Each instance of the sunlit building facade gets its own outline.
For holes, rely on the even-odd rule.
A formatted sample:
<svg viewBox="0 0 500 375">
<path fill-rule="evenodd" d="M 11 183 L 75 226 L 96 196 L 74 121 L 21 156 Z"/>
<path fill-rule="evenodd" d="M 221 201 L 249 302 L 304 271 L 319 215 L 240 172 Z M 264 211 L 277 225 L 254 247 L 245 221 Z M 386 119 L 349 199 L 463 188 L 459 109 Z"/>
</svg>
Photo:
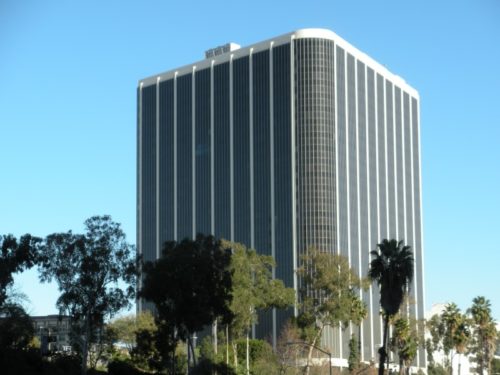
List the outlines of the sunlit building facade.
<svg viewBox="0 0 500 375">
<path fill-rule="evenodd" d="M 329 30 L 304 29 L 243 48 L 232 44 L 208 51 L 204 60 L 141 80 L 138 89 L 138 252 L 148 261 L 159 257 L 162 243 L 203 233 L 243 243 L 261 253 L 273 256 L 277 263 L 273 276 L 283 280 L 287 286 L 298 288 L 300 283 L 295 272 L 303 252 L 311 246 L 345 255 L 361 277 L 367 275 L 371 252 L 383 238 L 403 239 L 413 249 L 416 262 L 409 313 L 418 319 L 424 318 L 423 251 L 422 232 L 419 109 L 419 94 L 403 80 Z M 382 340 L 378 289 L 374 286 L 359 294 L 370 312 L 360 327 L 326 331 L 322 345 L 331 350 L 339 364 L 347 364 L 348 350 L 347 343 L 352 333 L 359 335 L 363 361 L 375 359 Z M 254 331 L 255 336 L 276 342 L 282 324 L 297 311 L 272 311 L 262 314 Z M 425 367 L 424 351 L 420 351 L 417 360 L 419 367 Z"/>
</svg>

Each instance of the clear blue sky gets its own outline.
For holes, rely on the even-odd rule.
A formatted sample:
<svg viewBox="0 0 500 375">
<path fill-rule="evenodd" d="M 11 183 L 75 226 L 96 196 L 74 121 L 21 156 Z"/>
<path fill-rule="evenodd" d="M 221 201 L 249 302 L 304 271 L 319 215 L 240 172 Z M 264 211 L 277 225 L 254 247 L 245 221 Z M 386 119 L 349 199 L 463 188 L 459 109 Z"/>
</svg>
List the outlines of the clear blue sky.
<svg viewBox="0 0 500 375">
<path fill-rule="evenodd" d="M 0 0 L 0 213 L 0 233 L 45 235 L 58 231 L 81 231 L 83 220 L 95 214 L 111 214 L 115 220 L 122 223 L 130 241 L 135 243 L 136 145 L 136 86 L 139 79 L 201 59 L 206 49 L 231 41 L 246 45 L 303 27 L 321 27 L 330 29 L 401 76 L 418 90 L 421 96 L 422 152 L 426 301 L 427 309 L 434 303 L 452 301 L 465 310 L 474 296 L 484 295 L 491 300 L 495 317 L 500 320 L 500 50 L 500 0 L 440 1 L 260 1 L 154 1 L 94 0 L 78 1 Z M 31 298 L 32 314 L 53 314 L 57 291 L 54 286 L 39 285 L 34 271 L 16 278 L 17 286 Z"/>
</svg>

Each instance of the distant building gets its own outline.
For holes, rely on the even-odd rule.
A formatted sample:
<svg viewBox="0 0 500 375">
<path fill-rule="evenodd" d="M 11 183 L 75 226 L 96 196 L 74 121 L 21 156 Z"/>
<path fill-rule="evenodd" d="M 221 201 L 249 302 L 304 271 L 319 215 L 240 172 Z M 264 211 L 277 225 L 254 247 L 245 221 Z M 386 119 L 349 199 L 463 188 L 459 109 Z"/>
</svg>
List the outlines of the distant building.
<svg viewBox="0 0 500 375">
<path fill-rule="evenodd" d="M 35 336 L 40 340 L 42 352 L 65 351 L 71 350 L 70 335 L 70 316 L 50 315 L 45 316 L 31 316 L 35 330 Z"/>
<path fill-rule="evenodd" d="M 403 80 L 329 30 L 303 29 L 242 48 L 231 43 L 208 51 L 204 60 L 141 80 L 138 89 L 138 154 L 137 237 L 138 251 L 146 261 L 158 259 L 164 241 L 181 239 L 202 233 L 243 243 L 263 254 L 272 255 L 278 263 L 273 275 L 297 290 L 301 282 L 295 273 L 302 254 L 311 246 L 346 256 L 361 277 L 367 275 L 371 252 L 383 238 L 401 239 L 414 250 L 415 272 L 411 293 L 410 315 L 418 319 L 424 318 L 424 297 L 420 149 L 419 93 Z M 382 344 L 382 328 L 379 303 L 379 291 L 374 287 L 359 295 L 368 307 L 369 314 L 360 327 L 350 327 L 346 331 L 326 330 L 322 345 L 333 352 L 337 364 L 347 365 L 349 337 L 353 333 L 360 336 L 362 361 L 377 359 L 377 348 Z M 291 310 L 262 313 L 253 335 L 276 342 L 282 324 L 298 311 Z M 420 349 L 416 362 L 419 367 L 426 367 L 425 353 Z"/>
<path fill-rule="evenodd" d="M 451 359 L 451 363 L 453 372 L 460 367 L 460 374 L 469 374 L 474 373 L 473 369 L 476 365 L 472 360 L 473 355 L 466 353 L 462 355 L 459 355 L 454 352 L 450 355 L 446 355 L 443 350 L 433 353 L 435 363 L 444 367 L 445 367 L 447 362 Z M 437 303 L 432 305 L 431 310 L 426 312 L 425 318 L 428 322 L 433 316 L 437 315 L 441 316 L 445 309 L 448 303 Z M 495 358 L 500 359 L 500 346 L 497 346 L 495 354 Z M 500 322 L 496 322 L 496 326 L 497 332 L 500 332 Z M 431 336 L 427 330 L 425 338 L 430 340 Z"/>
</svg>

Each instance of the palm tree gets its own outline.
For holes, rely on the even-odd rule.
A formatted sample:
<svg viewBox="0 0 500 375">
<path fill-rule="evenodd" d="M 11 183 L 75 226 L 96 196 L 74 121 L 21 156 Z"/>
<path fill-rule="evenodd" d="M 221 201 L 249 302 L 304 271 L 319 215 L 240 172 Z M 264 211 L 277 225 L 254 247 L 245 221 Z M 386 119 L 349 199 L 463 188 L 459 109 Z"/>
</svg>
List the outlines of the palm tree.
<svg viewBox="0 0 500 375">
<path fill-rule="evenodd" d="M 445 309 L 442 314 L 442 320 L 444 325 L 445 331 L 444 346 L 446 350 L 450 351 L 450 355 L 451 373 L 453 373 L 453 355 L 452 350 L 455 350 L 456 354 L 459 354 L 458 369 L 458 375 L 460 375 L 461 361 L 461 355 L 464 354 L 470 337 L 469 324 L 466 316 L 461 313 L 459 307 L 454 303 L 446 305 Z"/>
<path fill-rule="evenodd" d="M 394 330 L 393 331 L 393 337 L 391 341 L 391 344 L 393 351 L 397 352 L 400 363 L 399 362 L 400 367 L 399 374 L 402 375 L 405 373 L 405 368 L 409 366 L 417 354 L 418 344 L 416 332 L 412 331 L 412 326 L 414 327 L 416 323 L 411 321 L 407 318 L 399 315 L 393 323 Z"/>
<path fill-rule="evenodd" d="M 472 351 L 475 355 L 475 360 L 477 364 L 477 370 L 479 374 L 483 374 L 486 369 L 489 375 L 491 372 L 491 363 L 495 351 L 497 334 L 495 323 L 491 315 L 491 305 L 489 300 L 482 296 L 479 296 L 473 299 L 473 306 L 467 311 L 471 316 L 474 334 L 474 346 Z"/>
<path fill-rule="evenodd" d="M 391 317 L 397 314 L 410 285 L 413 279 L 414 269 L 414 259 L 410 246 L 403 246 L 403 241 L 391 240 L 384 239 L 381 243 L 377 245 L 378 249 L 371 251 L 372 259 L 368 273 L 368 277 L 379 285 L 381 297 L 380 302 L 383 311 L 384 325 L 383 345 L 379 351 L 380 356 L 379 369 L 379 374 L 383 375 L 384 369 L 384 364 L 387 357 L 387 348 L 389 321 Z"/>
</svg>

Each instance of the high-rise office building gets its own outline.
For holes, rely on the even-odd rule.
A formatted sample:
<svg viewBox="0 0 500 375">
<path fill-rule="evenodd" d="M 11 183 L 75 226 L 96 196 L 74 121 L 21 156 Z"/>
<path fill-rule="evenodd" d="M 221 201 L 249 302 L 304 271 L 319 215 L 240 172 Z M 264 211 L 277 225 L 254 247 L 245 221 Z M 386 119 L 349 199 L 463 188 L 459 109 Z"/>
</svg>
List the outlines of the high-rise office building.
<svg viewBox="0 0 500 375">
<path fill-rule="evenodd" d="M 360 276 L 367 276 L 371 252 L 383 238 L 403 239 L 414 250 L 415 272 L 411 293 L 410 314 L 417 319 L 424 318 L 423 260 L 419 123 L 419 94 L 402 79 L 330 31 L 318 29 L 303 29 L 243 48 L 232 44 L 207 51 L 205 60 L 141 80 L 138 89 L 138 250 L 147 261 L 159 257 L 162 243 L 168 240 L 179 240 L 202 233 L 243 243 L 261 253 L 272 255 L 278 264 L 273 273 L 288 286 L 298 288 L 296 269 L 302 253 L 311 246 L 345 255 Z M 345 364 L 348 354 L 347 343 L 352 332 L 360 335 L 362 360 L 377 359 L 377 349 L 382 340 L 378 289 L 375 285 L 359 294 L 370 312 L 360 327 L 350 327 L 343 331 L 329 330 L 324 334 L 323 345 L 333 351 L 335 357 Z M 254 335 L 276 341 L 282 323 L 295 312 L 291 310 L 262 313 Z M 425 354 L 419 351 L 417 366 L 425 367 Z"/>
</svg>

